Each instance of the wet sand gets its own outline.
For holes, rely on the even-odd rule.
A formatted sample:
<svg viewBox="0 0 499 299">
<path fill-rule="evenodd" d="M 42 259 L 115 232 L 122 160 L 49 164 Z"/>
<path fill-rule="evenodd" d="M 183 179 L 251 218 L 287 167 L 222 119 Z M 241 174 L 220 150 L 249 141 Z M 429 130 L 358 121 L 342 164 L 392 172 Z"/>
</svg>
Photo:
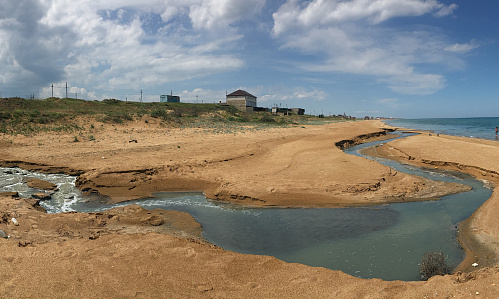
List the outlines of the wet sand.
<svg viewBox="0 0 499 299">
<path fill-rule="evenodd" d="M 0 291 L 1 297 L 22 298 L 93 298 L 105 296 L 111 298 L 233 297 L 294 298 L 421 298 L 482 296 L 490 299 L 497 294 L 499 283 L 499 267 L 479 269 L 485 265 L 480 259 L 474 272 L 432 278 L 427 282 L 388 282 L 377 279 L 359 279 L 337 271 L 283 262 L 272 257 L 245 255 L 223 250 L 207 243 L 199 238 L 200 227 L 186 214 L 162 211 L 147 211 L 135 206 L 105 213 L 87 214 L 81 213 L 45 214 L 36 207 L 36 201 L 1 196 L 0 209 L 3 213 L 0 229 L 12 236 L 8 239 L 0 239 Z M 316 126 L 300 126 L 225 134 L 204 134 L 194 129 L 164 129 L 152 120 L 147 124 L 143 121 L 122 126 L 96 125 L 93 142 L 80 135 L 80 142 L 74 142 L 71 134 L 40 134 L 34 137 L 4 136 L 0 138 L 0 164 L 35 170 L 81 174 L 78 184 L 84 190 L 111 196 L 114 201 L 143 197 L 157 191 L 182 190 L 204 191 L 210 198 L 249 205 L 272 206 L 334 206 L 370 204 L 408 200 L 431 199 L 463 189 L 458 185 L 439 184 L 396 172 L 373 161 L 344 154 L 336 145 L 358 142 L 384 134 L 384 125 L 379 122 L 355 122 Z M 495 180 L 496 163 L 490 163 L 498 153 L 495 143 L 439 136 L 418 136 L 390 143 L 386 151 L 403 153 L 396 158 L 449 168 L 448 163 L 457 163 L 463 169 L 474 169 L 485 178 Z M 475 243 L 479 242 L 488 248 L 497 248 L 499 227 L 495 211 L 499 208 L 494 196 L 476 212 L 461 229 Z M 12 222 L 12 216 L 18 220 L 19 227 Z"/>
</svg>

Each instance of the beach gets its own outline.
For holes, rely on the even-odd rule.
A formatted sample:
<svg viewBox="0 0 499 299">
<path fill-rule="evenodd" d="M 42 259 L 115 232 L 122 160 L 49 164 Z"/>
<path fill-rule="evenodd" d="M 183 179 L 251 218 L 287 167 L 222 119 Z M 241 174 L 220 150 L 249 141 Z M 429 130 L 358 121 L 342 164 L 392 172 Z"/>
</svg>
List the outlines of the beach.
<svg viewBox="0 0 499 299">
<path fill-rule="evenodd" d="M 78 213 L 46 214 L 39 210 L 35 201 L 5 195 L 2 199 L 3 218 L 0 229 L 11 234 L 11 238 L 0 241 L 3 282 L 0 286 L 1 296 L 55 298 L 59 297 L 92 298 L 104 296 L 112 298 L 135 297 L 256 297 L 407 298 L 436 297 L 440 295 L 462 297 L 472 295 L 491 297 L 497 292 L 496 282 L 499 278 L 496 262 L 499 227 L 495 216 L 497 192 L 460 227 L 459 238 L 469 253 L 456 274 L 432 278 L 426 282 L 406 282 L 356 278 L 341 272 L 284 262 L 272 257 L 247 255 L 226 251 L 202 240 L 199 227 L 190 215 L 181 212 L 147 211 L 137 207 L 92 214 Z M 77 186 L 87 193 L 97 192 L 115 202 L 147 197 L 159 191 L 203 191 L 210 200 L 262 207 L 339 207 L 437 199 L 445 195 L 468 190 L 463 185 L 431 181 L 395 171 L 371 160 L 345 154 L 340 147 L 386 137 L 386 132 L 394 129 L 378 121 L 341 122 L 324 125 L 293 125 L 285 127 L 271 127 L 261 130 L 248 129 L 226 134 L 205 132 L 197 128 L 182 129 L 161 127 L 153 118 L 110 126 L 96 125 L 91 137 L 79 136 L 78 141 L 69 133 L 5 136 L 0 139 L 0 165 L 38 171 L 78 174 Z M 469 138 L 425 134 L 394 141 L 376 149 L 373 154 L 419 165 L 460 170 L 495 184 L 499 173 L 496 142 Z M 11 222 L 12 216 L 20 222 L 18 227 Z"/>
</svg>

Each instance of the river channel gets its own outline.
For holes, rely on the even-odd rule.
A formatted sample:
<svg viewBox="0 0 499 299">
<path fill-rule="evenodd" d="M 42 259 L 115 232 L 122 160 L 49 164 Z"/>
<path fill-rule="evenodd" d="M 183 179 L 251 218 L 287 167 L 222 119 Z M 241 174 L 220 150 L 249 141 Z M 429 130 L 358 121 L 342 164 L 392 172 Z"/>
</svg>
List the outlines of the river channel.
<svg viewBox="0 0 499 299">
<path fill-rule="evenodd" d="M 467 218 L 484 202 L 491 196 L 492 190 L 485 188 L 482 182 L 462 173 L 417 168 L 382 159 L 374 160 L 398 170 L 436 180 L 462 183 L 473 187 L 473 191 L 444 197 L 441 201 L 414 202 L 384 205 L 374 207 L 293 209 L 267 208 L 248 208 L 232 204 L 209 201 L 200 192 L 157 193 L 153 198 L 112 205 L 108 205 L 104 199 L 85 197 L 74 185 L 76 177 L 35 173 L 18 169 L 0 168 L 0 191 L 18 191 L 22 197 L 27 197 L 37 191 L 29 188 L 23 182 L 23 177 L 34 177 L 58 184 L 59 191 L 55 193 L 52 200 L 43 202 L 42 206 L 51 214 L 68 211 L 93 212 L 134 203 L 149 209 L 157 208 L 189 212 L 203 227 L 203 238 L 225 249 L 243 253 L 274 256 L 282 260 L 343 271 L 354 276 L 365 278 L 380 278 L 386 280 L 418 280 L 418 265 L 424 252 L 442 250 L 448 258 L 449 263 L 456 266 L 465 256 L 456 239 L 458 223 Z M 347 153 L 362 156 L 359 152 L 361 148 L 376 145 L 379 141 L 348 148 Z"/>
</svg>

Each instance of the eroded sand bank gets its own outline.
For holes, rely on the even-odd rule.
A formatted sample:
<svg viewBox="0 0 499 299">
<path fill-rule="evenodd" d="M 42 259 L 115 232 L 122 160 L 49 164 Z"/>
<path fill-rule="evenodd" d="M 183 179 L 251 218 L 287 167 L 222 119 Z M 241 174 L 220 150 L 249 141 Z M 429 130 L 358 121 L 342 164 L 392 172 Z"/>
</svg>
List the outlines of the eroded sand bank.
<svg viewBox="0 0 499 299">
<path fill-rule="evenodd" d="M 499 268 L 488 268 L 469 273 L 435 277 L 426 282 L 388 282 L 375 279 L 358 279 L 338 271 L 282 262 L 272 257 L 237 254 L 217 248 L 198 239 L 199 228 L 189 220 L 190 216 L 176 213 L 166 214 L 162 211 L 148 212 L 136 207 L 99 214 L 69 213 L 50 215 L 36 209 L 36 202 L 21 200 L 7 196 L 0 199 L 2 218 L 0 229 L 12 235 L 10 239 L 0 239 L 1 296 L 17 298 L 93 298 L 105 296 L 111 298 L 233 297 L 294 298 L 425 298 L 482 296 L 490 299 L 497 294 L 499 285 Z M 374 135 L 384 131 L 380 122 L 364 122 L 275 129 L 242 133 L 234 135 L 198 134 L 193 130 L 166 130 L 150 122 L 146 124 L 142 122 L 118 128 L 103 128 L 92 133 L 96 141 L 71 142 L 72 135 L 40 135 L 33 137 L 4 137 L 0 145 L 0 155 L 3 165 L 82 174 L 79 186 L 111 196 L 117 201 L 146 196 L 151 192 L 173 190 L 203 190 L 211 198 L 238 202 L 251 205 L 322 206 L 369 204 L 396 201 L 406 196 L 415 200 L 425 194 L 428 199 L 459 190 L 439 185 L 396 172 L 366 159 L 346 155 L 334 145 L 338 142 Z M 421 140 L 424 136 L 389 143 L 411 156 L 411 162 L 418 157 L 429 161 L 456 162 L 495 171 L 499 169 L 485 161 L 464 160 L 470 147 L 487 155 L 497 155 L 497 147 L 492 143 L 443 137 Z M 487 236 L 480 239 L 488 245 L 497 244 L 499 227 L 495 216 L 495 192 L 493 197 L 470 218 L 469 236 Z M 454 155 L 445 155 L 445 148 L 453 149 Z M 18 220 L 19 227 L 12 222 L 12 216 Z"/>
<path fill-rule="evenodd" d="M 82 142 L 72 142 L 73 136 L 38 135 L 34 138 L 18 137 L 11 143 L 4 141 L 0 147 L 0 164 L 35 169 L 48 169 L 81 174 L 76 184 L 83 190 L 109 196 L 114 202 L 149 196 L 152 192 L 165 191 L 203 191 L 209 199 L 237 202 L 247 205 L 272 206 L 326 206 L 361 205 L 437 198 L 449 193 L 462 192 L 464 187 L 456 184 L 439 183 L 396 172 L 387 167 L 366 159 L 345 154 L 336 144 L 348 142 L 362 142 L 357 136 L 369 137 L 384 136 L 383 124 L 379 122 L 349 122 L 318 126 L 299 126 L 252 131 L 241 131 L 235 134 L 223 134 L 201 133 L 196 129 L 165 129 L 151 122 L 137 122 L 124 126 L 110 126 L 93 132 L 94 141 Z"/>
</svg>

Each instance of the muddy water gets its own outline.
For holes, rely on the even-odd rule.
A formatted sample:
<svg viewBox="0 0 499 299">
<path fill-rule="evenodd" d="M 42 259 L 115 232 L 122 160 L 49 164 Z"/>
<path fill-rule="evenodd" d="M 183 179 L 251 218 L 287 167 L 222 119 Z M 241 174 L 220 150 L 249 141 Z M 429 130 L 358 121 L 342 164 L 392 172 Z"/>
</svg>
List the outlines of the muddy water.
<svg viewBox="0 0 499 299">
<path fill-rule="evenodd" d="M 203 227 L 203 237 L 225 249 L 239 252 L 274 256 L 285 261 L 329 268 L 364 278 L 381 278 L 387 280 L 418 280 L 418 264 L 424 252 L 431 250 L 442 250 L 448 257 L 449 262 L 456 265 L 463 259 L 464 255 L 456 240 L 456 228 L 458 223 L 471 215 L 491 194 L 491 190 L 484 188 L 482 183 L 460 173 L 427 171 L 401 165 L 391 161 L 377 160 L 396 169 L 430 178 L 467 184 L 473 186 L 473 191 L 446 197 L 440 201 L 393 204 L 367 208 L 311 209 L 246 208 L 235 205 L 207 201 L 203 194 L 195 192 L 181 193 L 157 193 L 154 198 L 132 202 L 149 209 L 159 208 L 189 212 Z M 15 169 L 0 169 L 0 191 L 21 190 L 22 196 L 28 196 L 33 192 L 22 183 L 22 178 L 30 176 L 56 183 L 63 190 L 55 194 L 54 199 L 41 204 L 51 213 L 73 210 L 84 212 L 99 211 L 126 203 L 109 206 L 104 201 L 90 201 L 74 187 L 75 177 L 56 175 L 35 174 Z M 358 155 L 359 147 L 348 149 L 349 153 Z"/>
</svg>

